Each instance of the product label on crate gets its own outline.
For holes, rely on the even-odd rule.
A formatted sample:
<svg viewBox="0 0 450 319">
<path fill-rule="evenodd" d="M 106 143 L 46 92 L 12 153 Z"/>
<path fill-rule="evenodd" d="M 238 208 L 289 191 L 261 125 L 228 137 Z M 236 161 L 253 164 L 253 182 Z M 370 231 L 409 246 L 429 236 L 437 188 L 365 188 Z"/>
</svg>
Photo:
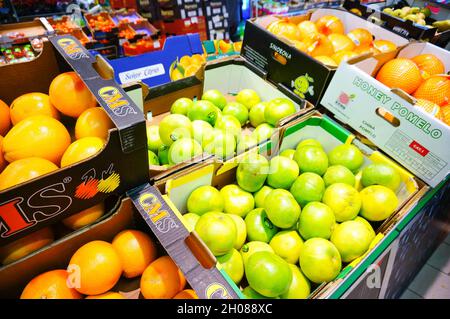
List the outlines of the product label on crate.
<svg viewBox="0 0 450 319">
<path fill-rule="evenodd" d="M 153 77 L 159 76 L 165 74 L 164 64 L 158 63 L 160 64 L 157 64 L 140 68 L 119 73 L 119 78 L 122 84 L 125 84 Z"/>
<path fill-rule="evenodd" d="M 212 13 L 215 14 L 220 14 L 221 12 L 221 8 L 216 8 L 212 10 Z"/>
<path fill-rule="evenodd" d="M 389 150 L 402 162 L 413 170 L 419 172 L 429 180 L 433 179 L 436 175 L 444 169 L 448 163 L 444 160 L 410 137 L 404 132 L 400 130 L 396 130 L 395 132 L 387 142 L 385 146 Z"/>
</svg>

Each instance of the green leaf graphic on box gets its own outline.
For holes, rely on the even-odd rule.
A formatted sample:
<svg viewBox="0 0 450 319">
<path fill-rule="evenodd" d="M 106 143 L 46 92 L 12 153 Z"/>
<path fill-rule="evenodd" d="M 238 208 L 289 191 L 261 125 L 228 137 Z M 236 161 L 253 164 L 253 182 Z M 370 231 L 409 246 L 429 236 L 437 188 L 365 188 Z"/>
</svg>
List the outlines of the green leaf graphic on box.
<svg viewBox="0 0 450 319">
<path fill-rule="evenodd" d="M 184 77 L 185 71 L 184 67 L 180 64 L 179 65 L 178 63 L 177 68 Z"/>
</svg>

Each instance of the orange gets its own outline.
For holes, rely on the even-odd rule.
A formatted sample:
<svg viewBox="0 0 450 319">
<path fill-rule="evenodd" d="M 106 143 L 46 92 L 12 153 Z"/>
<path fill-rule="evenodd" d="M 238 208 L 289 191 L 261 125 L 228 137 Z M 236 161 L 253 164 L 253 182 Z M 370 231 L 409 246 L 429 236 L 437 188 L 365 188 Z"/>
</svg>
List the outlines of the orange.
<svg viewBox="0 0 450 319">
<path fill-rule="evenodd" d="M 295 40 L 292 40 L 292 43 L 293 41 L 295 47 L 299 50 L 307 54 L 308 54 L 307 50 L 308 46 L 304 42 Z"/>
<path fill-rule="evenodd" d="M 104 204 L 102 203 L 92 207 L 70 216 L 64 219 L 62 222 L 65 226 L 72 229 L 72 230 L 76 230 L 83 227 L 91 224 L 98 219 L 104 214 Z"/>
<path fill-rule="evenodd" d="M 11 121 L 13 125 L 28 117 L 35 115 L 46 115 L 54 118 L 59 120 L 59 113 L 57 109 L 50 103 L 50 99 L 48 95 L 43 93 L 33 92 L 35 93 L 28 93 L 20 96 L 13 101 L 10 107 L 11 111 Z"/>
<path fill-rule="evenodd" d="M 450 102 L 450 81 L 448 77 L 444 76 L 437 76 L 435 75 L 425 80 L 417 89 L 413 94 L 415 98 L 420 99 L 424 99 L 432 102 L 440 106 L 446 104 Z"/>
<path fill-rule="evenodd" d="M 58 167 L 53 163 L 45 159 L 33 157 L 15 161 L 7 166 L 0 175 L 0 190 L 4 190 L 6 189 L 25 182 L 51 172 L 58 170 Z"/>
<path fill-rule="evenodd" d="M 420 70 L 425 72 L 429 74 L 430 76 L 432 75 L 439 74 L 443 74 L 445 73 L 445 69 L 444 65 L 441 60 L 434 55 L 432 54 L 422 54 L 417 56 L 416 56 L 411 59 L 417 65 Z"/>
<path fill-rule="evenodd" d="M 6 160 L 4 159 L 3 152 L 3 138 L 0 134 L 0 174 L 8 164 Z"/>
<path fill-rule="evenodd" d="M 390 88 L 398 88 L 404 91 L 409 94 L 415 91 L 419 87 L 422 82 L 422 78 L 419 69 L 416 64 L 409 59 L 401 58 L 397 58 L 391 60 L 384 64 L 377 74 L 376 79 Z"/>
<path fill-rule="evenodd" d="M 94 96 L 75 72 L 66 72 L 68 73 L 63 73 L 54 78 L 50 85 L 49 90 L 50 101 L 59 111 L 65 115 L 76 118 L 86 109 L 96 106 L 96 100 Z"/>
<path fill-rule="evenodd" d="M 106 112 L 102 107 L 94 107 L 86 110 L 79 116 L 76 122 L 75 129 L 75 135 L 76 139 L 80 139 L 84 137 L 98 137 L 102 139 L 107 140 L 109 135 L 109 130 L 115 127 L 114 124 Z"/>
<path fill-rule="evenodd" d="M 325 15 L 318 19 L 315 23 L 319 32 L 327 36 L 333 33 L 335 33 L 344 34 L 344 30 L 345 30 L 344 26 L 342 22 L 338 17 L 330 15 Z"/>
<path fill-rule="evenodd" d="M 172 81 L 176 81 L 181 79 L 185 77 L 183 75 L 178 68 L 174 68 L 176 69 L 173 69 L 170 75 L 170 77 Z"/>
<path fill-rule="evenodd" d="M 340 51 L 332 55 L 331 58 L 339 65 L 342 61 L 346 61 L 349 59 L 358 55 L 357 53 L 350 51 L 349 51 L 343 50 L 345 51 Z"/>
<path fill-rule="evenodd" d="M 192 64 L 185 68 L 185 73 L 184 75 L 185 77 L 194 76 L 199 69 L 200 67 L 201 66 L 196 64 Z"/>
<path fill-rule="evenodd" d="M 71 141 L 69 133 L 62 123 L 55 119 L 49 116 L 39 115 L 28 117 L 15 125 L 4 138 L 3 145 L 4 158 L 9 162 L 30 157 L 40 157 L 49 160 L 58 165 L 61 158 Z"/>
<path fill-rule="evenodd" d="M 230 43 L 223 40 L 219 40 L 219 47 L 222 53 L 227 53 L 232 51 L 233 49 L 233 45 Z"/>
<path fill-rule="evenodd" d="M 174 296 L 173 299 L 199 299 L 195 291 L 191 289 L 186 289 L 184 290 L 183 290 Z"/>
<path fill-rule="evenodd" d="M 187 55 L 183 56 L 182 56 L 179 61 L 179 64 L 183 66 L 183 68 L 185 68 L 189 66 L 189 65 L 193 63 L 192 62 L 191 57 Z"/>
<path fill-rule="evenodd" d="M 133 278 L 141 275 L 149 264 L 155 260 L 157 256 L 157 251 L 156 246 L 150 237 L 143 232 L 136 230 L 124 230 L 115 236 L 112 242 L 113 247 L 119 256 L 123 266 L 124 276 L 127 278 Z"/>
<path fill-rule="evenodd" d="M 334 60 L 330 57 L 326 56 L 315 56 L 315 59 L 319 61 L 328 66 L 336 67 L 338 66 Z"/>
<path fill-rule="evenodd" d="M 147 299 L 168 299 L 172 298 L 184 288 L 186 283 L 185 277 L 177 266 L 169 256 L 162 256 L 154 261 L 146 268 L 141 277 L 140 286 L 142 295 Z"/>
<path fill-rule="evenodd" d="M 373 41 L 373 37 L 371 33 L 367 30 L 362 28 L 356 28 L 348 33 L 347 35 L 353 42 L 357 47 L 360 46 L 367 47 L 371 45 Z"/>
<path fill-rule="evenodd" d="M 308 42 L 306 43 L 312 42 L 312 41 L 317 39 L 318 37 L 319 32 L 315 23 L 311 21 L 307 20 L 306 20 L 304 21 L 303 21 L 298 24 L 298 28 L 300 31 L 300 35 L 301 41 Z"/>
<path fill-rule="evenodd" d="M 328 36 L 328 38 L 332 43 L 335 52 L 341 51 L 343 50 L 348 51 L 352 51 L 355 47 L 355 45 L 351 39 L 347 36 L 343 34 L 333 33 Z"/>
<path fill-rule="evenodd" d="M 397 46 L 392 42 L 388 40 L 384 40 L 380 39 L 378 40 L 374 40 L 373 43 L 373 47 L 379 51 L 383 53 L 389 52 L 393 51 L 397 49 Z"/>
<path fill-rule="evenodd" d="M 66 270 L 60 269 L 52 270 L 39 275 L 32 279 L 26 286 L 22 292 L 20 298 L 23 299 L 81 299 L 82 295 L 75 290 L 76 289 L 68 287 L 67 280 L 69 275 Z"/>
<path fill-rule="evenodd" d="M 88 296 L 84 299 L 126 299 L 124 296 L 117 292 L 114 292 L 110 291 L 99 295 Z"/>
<path fill-rule="evenodd" d="M 290 22 L 286 19 L 282 19 L 273 22 L 268 26 L 267 30 L 272 33 L 278 36 L 281 36 L 291 40 L 296 40 L 301 41 L 301 34 L 299 29 L 296 24 Z"/>
<path fill-rule="evenodd" d="M 358 55 L 362 54 L 371 53 L 374 55 L 379 54 L 382 52 L 376 48 L 372 46 L 359 46 L 354 49 L 353 52 L 357 53 Z"/>
<path fill-rule="evenodd" d="M 307 48 L 309 54 L 314 57 L 317 56 L 325 55 L 326 56 L 330 56 L 334 54 L 334 50 L 332 42 L 324 35 L 323 34 L 319 34 L 319 38 L 311 44 L 309 45 L 308 50 Z"/>
<path fill-rule="evenodd" d="M 97 240 L 88 243 L 79 248 L 74 254 L 70 260 L 69 264 L 69 268 L 74 270 L 73 274 L 79 276 L 77 283 L 78 283 L 77 291 L 87 295 L 98 295 L 106 292 L 113 288 L 120 278 L 122 271 L 122 267 L 121 260 L 111 244 L 104 241 Z"/>
<path fill-rule="evenodd" d="M 432 115 L 438 119 L 441 120 L 443 119 L 442 116 L 440 107 L 436 104 L 427 100 L 421 99 L 417 99 L 416 102 L 415 106 L 421 108 L 428 113 Z"/>
<path fill-rule="evenodd" d="M 240 52 L 242 47 L 242 41 L 237 41 L 239 42 L 234 42 L 233 44 L 233 48 L 235 52 Z"/>
<path fill-rule="evenodd" d="M 98 153 L 102 149 L 104 145 L 104 141 L 100 138 L 96 137 L 85 137 L 80 139 L 79 139 L 72 143 L 67 149 L 64 153 L 61 159 L 61 167 L 65 167 L 84 160 Z"/>
<path fill-rule="evenodd" d="M 442 120 L 448 125 L 450 125 L 450 106 L 446 105 L 447 106 L 442 106 L 441 109 Z"/>
<path fill-rule="evenodd" d="M 204 62 L 205 64 L 205 59 L 202 55 L 198 54 L 195 54 L 191 56 L 191 59 L 193 64 L 202 65 Z"/>
<path fill-rule="evenodd" d="M 10 109 L 8 105 L 1 100 L 0 101 L 0 135 L 5 136 L 8 131 L 9 130 L 11 125 L 10 114 Z"/>
<path fill-rule="evenodd" d="M 47 245 L 54 241 L 54 236 L 51 228 L 47 227 L 36 231 L 32 233 L 1 247 L 0 248 L 0 262 L 4 265 L 9 264 L 22 258 L 43 247 Z"/>
</svg>

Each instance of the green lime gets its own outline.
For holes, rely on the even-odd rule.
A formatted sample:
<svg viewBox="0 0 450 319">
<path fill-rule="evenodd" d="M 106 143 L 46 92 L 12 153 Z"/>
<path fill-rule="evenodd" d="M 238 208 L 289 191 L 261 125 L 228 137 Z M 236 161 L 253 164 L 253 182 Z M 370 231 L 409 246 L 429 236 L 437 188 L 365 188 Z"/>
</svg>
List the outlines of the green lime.
<svg viewBox="0 0 450 319">
<path fill-rule="evenodd" d="M 271 125 L 267 123 L 263 123 L 259 125 L 258 125 L 252 133 L 252 136 L 257 139 L 258 143 L 260 143 L 270 139 L 274 131 L 274 127 Z"/>
<path fill-rule="evenodd" d="M 188 118 L 192 121 L 197 120 L 201 120 L 206 122 L 213 126 L 215 125 L 218 119 L 220 110 L 212 103 L 209 101 L 204 100 L 200 100 L 193 103 L 193 104 L 189 109 L 187 114 Z"/>
<path fill-rule="evenodd" d="M 255 291 L 267 297 L 276 297 L 287 292 L 292 280 L 292 271 L 287 262 L 280 257 L 273 253 L 265 251 L 260 251 L 254 253 L 249 257 L 245 266 L 245 272 L 248 283 Z"/>
<path fill-rule="evenodd" d="M 187 161 L 197 156 L 201 155 L 203 151 L 201 146 L 198 142 L 193 139 L 189 138 L 182 138 L 178 139 L 170 146 L 168 154 L 169 164 L 176 164 Z"/>
<path fill-rule="evenodd" d="M 316 237 L 327 239 L 331 238 L 331 235 L 336 223 L 335 216 L 332 210 L 326 205 L 322 203 L 318 202 L 309 202 L 302 210 L 299 220 L 298 226 L 298 230 L 302 237 L 306 240 Z"/>
<path fill-rule="evenodd" d="M 294 264 L 298 263 L 300 254 L 303 244 L 303 240 L 299 235 L 296 230 L 285 230 L 277 233 L 271 240 L 269 244 L 273 249 L 275 253 L 289 263 Z"/>
<path fill-rule="evenodd" d="M 262 208 L 264 207 L 264 203 L 266 196 L 274 189 L 270 187 L 265 185 L 261 188 L 261 189 L 254 193 L 255 205 L 258 208 Z"/>
<path fill-rule="evenodd" d="M 241 133 L 241 125 L 238 119 L 235 117 L 231 115 L 222 115 L 217 121 L 215 125 L 215 128 L 232 134 L 235 138 L 237 140 L 239 140 Z"/>
<path fill-rule="evenodd" d="M 206 100 L 211 102 L 217 107 L 221 110 L 224 108 L 227 103 L 226 99 L 223 94 L 219 91 L 215 89 L 211 89 L 204 92 L 201 99 Z"/>
<path fill-rule="evenodd" d="M 158 150 L 158 157 L 160 165 L 164 165 L 169 164 L 169 147 L 165 145 L 162 145 Z"/>
<path fill-rule="evenodd" d="M 272 238 L 278 231 L 278 228 L 272 224 L 272 223 L 268 218 L 266 213 L 263 208 L 256 208 L 248 213 L 245 218 L 245 222 L 247 231 L 247 237 L 248 241 L 258 241 L 268 243 Z"/>
<path fill-rule="evenodd" d="M 217 212 L 209 212 L 202 215 L 195 226 L 195 231 L 215 256 L 221 256 L 231 251 L 235 245 L 237 232 L 234 221 L 226 214 Z"/>
<path fill-rule="evenodd" d="M 299 175 L 299 169 L 298 165 L 295 161 L 285 157 L 280 156 L 276 156 L 271 159 L 269 163 L 270 169 L 267 179 L 267 184 L 274 188 L 278 188 L 289 189 Z"/>
<path fill-rule="evenodd" d="M 186 222 L 188 226 L 188 230 L 191 231 L 195 229 L 195 226 L 198 221 L 200 217 L 199 215 L 192 213 L 186 213 L 188 214 L 184 214 L 183 217 L 184 221 Z"/>
<path fill-rule="evenodd" d="M 337 222 L 342 222 L 353 219 L 357 216 L 361 208 L 362 198 L 358 192 L 355 188 L 347 184 L 341 183 L 336 183 L 329 186 L 325 191 L 322 200 L 322 202 L 331 208 L 335 215 Z"/>
<path fill-rule="evenodd" d="M 149 165 L 154 165 L 158 166 L 160 165 L 158 157 L 155 153 L 150 150 L 148 150 L 148 159 Z"/>
<path fill-rule="evenodd" d="M 170 113 L 175 114 L 187 115 L 188 111 L 193 104 L 193 102 L 191 99 L 183 97 L 176 100 L 172 105 L 170 109 Z"/>
<path fill-rule="evenodd" d="M 228 215 L 235 223 L 237 231 L 236 241 L 234 247 L 235 249 L 240 250 L 244 243 L 245 243 L 247 236 L 247 231 L 245 222 L 243 218 L 237 215 L 233 214 L 228 214 Z"/>
<path fill-rule="evenodd" d="M 295 225 L 298 220 L 301 210 L 299 205 L 296 201 L 292 194 L 288 191 L 283 189 L 275 189 L 268 194 L 265 200 L 264 208 L 270 221 L 277 227 L 286 229 L 291 227 Z"/>
<path fill-rule="evenodd" d="M 193 213 L 199 215 L 212 211 L 222 212 L 224 209 L 224 201 L 219 191 L 214 187 L 208 185 L 204 185 L 199 187 L 192 192 L 189 196 L 187 202 L 187 208 L 188 212 Z"/>
<path fill-rule="evenodd" d="M 353 173 L 346 167 L 342 165 L 332 165 L 334 166 L 329 166 L 324 175 L 323 178 L 326 187 L 327 187 L 335 183 L 345 183 L 351 186 L 355 186 L 355 177 Z"/>
<path fill-rule="evenodd" d="M 314 139 L 304 139 L 306 140 L 302 140 L 296 147 L 296 151 L 297 150 L 302 147 L 307 146 L 316 146 L 323 149 L 323 148 L 320 142 Z"/>
<path fill-rule="evenodd" d="M 315 201 L 321 201 L 325 190 L 325 185 L 323 179 L 318 175 L 314 173 L 308 172 L 302 174 L 295 180 L 290 189 L 290 191 L 294 197 L 301 207 L 304 207 L 307 203 Z"/>
<path fill-rule="evenodd" d="M 294 159 L 297 163 L 299 167 L 301 172 L 310 172 L 315 173 L 321 176 L 325 173 L 328 167 L 328 158 L 325 152 L 320 148 L 316 146 L 310 146 L 304 146 L 296 149 L 296 151 L 294 155 Z"/>
<path fill-rule="evenodd" d="M 221 266 L 230 277 L 237 286 L 242 279 L 244 275 L 244 266 L 241 254 L 237 250 L 233 248 L 231 251 L 224 255 L 217 257 L 217 261 L 219 262 Z"/>
<path fill-rule="evenodd" d="M 264 115 L 266 122 L 274 126 L 276 126 L 280 120 L 293 114 L 296 113 L 296 109 L 294 103 L 290 100 L 286 98 L 276 98 L 271 100 L 270 100 L 265 108 L 265 112 Z"/>
<path fill-rule="evenodd" d="M 293 264 L 288 264 L 291 269 L 293 277 L 290 285 L 288 291 L 280 296 L 283 299 L 306 299 L 310 295 L 311 287 L 310 282 L 297 266 Z"/>
<path fill-rule="evenodd" d="M 229 102 L 224 108 L 222 112 L 224 116 L 225 115 L 229 115 L 233 116 L 238 119 L 241 125 L 242 126 L 246 124 L 248 120 L 249 116 L 249 112 L 246 106 L 238 102 Z"/>
<path fill-rule="evenodd" d="M 261 100 L 259 96 L 254 90 L 250 89 L 243 89 L 237 94 L 236 98 L 236 102 L 240 103 L 244 105 L 250 110 L 254 105 L 258 104 Z"/>
<path fill-rule="evenodd" d="M 373 163 L 363 168 L 361 178 L 361 182 L 364 187 L 375 185 L 380 185 L 385 186 L 391 189 L 395 192 L 399 187 L 401 183 L 401 179 L 400 175 L 395 168 L 389 165 L 381 163 Z"/>
<path fill-rule="evenodd" d="M 255 128 L 261 124 L 266 122 L 265 119 L 264 115 L 265 111 L 265 107 L 267 106 L 267 102 L 261 102 L 251 107 L 249 114 L 249 116 L 250 124 Z"/>
<path fill-rule="evenodd" d="M 356 146 L 349 144 L 341 144 L 329 152 L 328 156 L 330 165 L 342 165 L 346 167 L 354 173 L 356 173 L 359 168 L 363 165 L 364 161 L 364 157 L 360 150 Z"/>
<path fill-rule="evenodd" d="M 241 161 L 236 171 L 236 179 L 239 186 L 246 191 L 251 192 L 256 192 L 263 186 L 268 174 L 269 170 L 269 163 L 267 159 L 263 156 L 259 154 L 252 153 L 248 153 L 242 157 Z"/>
<path fill-rule="evenodd" d="M 360 215 L 364 218 L 370 221 L 381 221 L 386 219 L 394 213 L 399 205 L 399 201 L 395 193 L 389 188 L 384 186 L 378 185 L 372 185 L 365 188 L 359 193 L 362 204 L 361 207 Z"/>
<path fill-rule="evenodd" d="M 206 153 L 212 154 L 220 158 L 227 158 L 233 156 L 236 148 L 236 141 L 234 136 L 230 132 L 226 132 L 215 128 L 211 135 L 203 140 L 203 145 L 202 143 L 204 149 Z"/>
<path fill-rule="evenodd" d="M 237 151 L 235 151 L 239 154 L 252 148 L 256 146 L 258 143 L 257 139 L 251 135 L 242 135 L 237 146 Z"/>
<path fill-rule="evenodd" d="M 147 137 L 147 141 L 148 149 L 153 152 L 157 153 L 159 148 L 163 145 L 163 143 L 160 138 L 159 133 L 159 126 L 156 125 L 146 126 Z"/>
<path fill-rule="evenodd" d="M 292 160 L 294 159 L 295 151 L 294 149 L 287 149 L 283 150 L 280 154 L 280 156 L 283 156 L 288 158 Z"/>
<path fill-rule="evenodd" d="M 241 188 L 235 184 L 231 184 L 224 187 L 220 190 L 220 195 L 222 196 L 224 204 L 224 212 L 228 214 L 234 214 L 240 216 L 244 218 L 248 212 L 252 211 L 255 205 L 253 195 L 250 193 L 245 191 Z"/>
<path fill-rule="evenodd" d="M 199 143 L 203 145 L 204 140 L 208 140 L 213 133 L 214 132 L 214 128 L 207 122 L 200 120 L 194 120 L 192 123 L 193 134 L 193 138 Z"/>
<path fill-rule="evenodd" d="M 171 146 L 173 142 L 179 139 L 184 138 L 190 138 L 192 135 L 192 126 L 191 122 L 188 117 L 180 114 L 169 114 L 163 118 L 159 125 L 159 135 L 163 143 L 168 146 Z"/>
<path fill-rule="evenodd" d="M 245 243 L 240 250 L 241 255 L 243 259 L 244 265 L 247 263 L 249 257 L 254 253 L 260 251 L 267 251 L 273 253 L 274 253 L 273 249 L 272 248 L 268 243 L 256 241 L 251 241 L 246 243 Z"/>
<path fill-rule="evenodd" d="M 348 263 L 361 256 L 367 251 L 371 242 L 375 237 L 368 227 L 361 222 L 350 220 L 342 223 L 336 226 L 331 236 L 331 241 L 339 251 L 342 261 Z"/>
</svg>

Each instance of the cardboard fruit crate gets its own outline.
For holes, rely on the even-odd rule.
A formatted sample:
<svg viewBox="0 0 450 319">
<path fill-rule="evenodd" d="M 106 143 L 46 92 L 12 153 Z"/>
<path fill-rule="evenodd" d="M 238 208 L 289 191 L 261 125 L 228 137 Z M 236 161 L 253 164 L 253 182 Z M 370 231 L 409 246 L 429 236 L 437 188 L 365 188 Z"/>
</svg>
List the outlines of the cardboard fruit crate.
<svg viewBox="0 0 450 319">
<path fill-rule="evenodd" d="M 120 194 L 131 188 L 142 184 L 148 180 L 148 158 L 145 125 L 145 119 L 142 113 L 121 87 L 112 80 L 103 78 L 102 61 L 94 58 L 73 36 L 54 36 L 48 41 L 44 41 L 44 48 L 40 55 L 32 61 L 11 65 L 6 65 L 0 68 L 0 98 L 8 104 L 24 93 L 37 92 L 48 93 L 51 81 L 62 72 L 75 71 L 95 97 L 98 103 L 108 114 L 115 127 L 109 131 L 108 140 L 100 152 L 86 160 L 63 168 L 10 188 L 0 191 L 0 211 L 3 229 L 0 244 L 4 244 L 99 203 L 111 194 Z M 67 118 L 63 122 L 69 127 L 73 127 L 74 121 Z"/>
<path fill-rule="evenodd" d="M 242 55 L 265 71 L 269 80 L 282 84 L 286 88 L 305 98 L 317 107 L 337 68 L 327 66 L 297 49 L 291 41 L 285 38 L 278 37 L 267 30 L 267 26 L 283 17 L 271 16 L 247 20 L 242 49 Z M 406 45 L 408 40 L 390 31 L 343 10 L 337 9 L 316 9 L 301 15 L 290 16 L 288 20 L 296 24 L 306 20 L 315 21 L 326 15 L 332 15 L 338 17 L 344 25 L 346 33 L 359 27 L 367 29 L 378 39 L 390 40 L 399 47 Z"/>
<path fill-rule="evenodd" d="M 352 271 L 361 266 L 363 261 L 374 253 L 379 253 L 379 244 L 385 235 L 394 229 L 400 220 L 409 213 L 429 188 L 410 173 L 376 149 L 370 148 L 365 145 L 347 130 L 328 117 L 316 112 L 310 112 L 291 122 L 283 128 L 282 135 L 278 152 L 270 154 L 263 152 L 268 148 L 259 147 L 258 152 L 270 159 L 286 149 L 294 149 L 299 142 L 305 139 L 313 138 L 319 141 L 326 152 L 341 144 L 352 144 L 359 148 L 364 154 L 364 162 L 363 167 L 371 163 L 384 163 L 394 167 L 401 177 L 401 184 L 396 194 L 399 200 L 399 204 L 396 210 L 389 218 L 382 222 L 372 223 L 373 228 L 377 234 L 368 251 L 362 256 L 347 264 L 343 264 L 341 272 L 333 281 L 319 285 L 313 284 L 309 298 L 326 298 L 331 290 L 344 283 L 348 285 L 353 283 L 356 279 L 351 277 L 352 283 L 346 281 L 346 276 Z M 243 154 L 237 159 L 222 163 L 211 161 L 198 164 L 182 171 L 176 172 L 159 180 L 155 180 L 154 187 L 158 189 L 171 209 L 182 214 L 187 213 L 187 200 L 192 191 L 201 186 L 208 185 L 213 186 L 219 189 L 225 186 L 236 182 L 236 169 L 241 158 L 247 154 Z M 356 179 L 356 186 L 359 191 L 361 187 L 357 174 Z"/>
<path fill-rule="evenodd" d="M 413 97 L 398 89 L 392 89 L 373 78 L 383 64 L 392 58 L 380 55 L 363 59 L 354 59 L 340 65 L 323 98 L 321 104 L 333 113 L 337 119 L 349 125 L 372 142 L 402 165 L 431 186 L 435 186 L 445 179 L 450 170 L 450 148 L 444 147 L 450 143 L 450 127 L 445 123 L 419 108 L 413 106 L 416 101 Z M 411 43 L 398 52 L 397 57 L 411 58 L 420 54 L 430 53 L 435 55 L 444 63 L 446 72 L 450 71 L 450 52 L 428 43 Z"/>
<path fill-rule="evenodd" d="M 149 88 L 149 92 L 145 99 L 143 109 L 144 113 L 147 117 L 147 125 L 158 125 L 162 119 L 170 113 L 170 107 L 178 98 L 187 97 L 194 100 L 201 99 L 203 92 L 212 89 L 216 89 L 223 93 L 229 101 L 233 101 L 238 92 L 246 88 L 255 90 L 261 98 L 262 101 L 267 101 L 279 97 L 287 98 L 293 102 L 297 110 L 296 113 L 281 120 L 275 128 L 273 133 L 268 143 L 261 141 L 258 146 L 266 148 L 266 152 L 275 152 L 278 145 L 280 130 L 285 124 L 311 110 L 313 106 L 307 102 L 291 95 L 289 91 L 280 91 L 276 86 L 265 80 L 262 74 L 243 59 L 236 57 L 228 57 L 208 62 L 205 66 L 203 71 L 198 72 L 197 77 L 192 77 L 177 81 L 164 85 Z M 168 168 L 165 166 L 150 165 L 150 175 L 155 178 L 161 178 L 173 172 L 195 164 L 197 161 L 206 160 L 213 156 L 206 153 L 195 158 Z M 242 135 L 250 135 L 254 128 L 249 124 L 242 127 Z M 235 154 L 227 159 L 217 158 L 218 161 L 223 161 L 240 154 Z"/>
<path fill-rule="evenodd" d="M 426 27 L 409 20 L 402 19 L 402 18 L 387 14 L 382 11 L 383 9 L 391 6 L 383 7 L 379 10 L 369 6 L 366 4 L 362 4 L 358 1 L 346 0 L 343 5 L 344 8 L 348 10 L 355 9 L 359 10 L 364 18 L 371 20 L 377 23 L 382 23 L 385 27 L 406 38 L 428 41 L 439 46 L 444 48 L 447 44 L 450 38 L 450 30 L 439 32 L 436 27 Z M 425 19 L 430 24 L 437 21 L 431 17 Z M 401 9 L 402 5 L 397 5 L 393 7 L 396 9 Z"/>
<path fill-rule="evenodd" d="M 201 16 L 197 17 L 188 18 L 182 19 L 177 19 L 173 21 L 160 21 L 157 27 L 161 30 L 163 34 L 170 35 L 185 35 L 193 33 L 198 33 L 200 37 L 201 41 L 208 40 L 206 29 L 206 22 L 205 17 Z"/>
<path fill-rule="evenodd" d="M 97 14 L 92 14 L 86 13 L 84 14 L 84 18 L 86 22 L 86 25 L 93 38 L 97 40 L 99 39 L 103 39 L 113 37 L 117 35 L 119 30 L 118 31 L 118 26 L 107 12 L 101 12 Z M 96 28 L 95 27 L 91 25 L 90 20 L 95 21 L 97 18 L 101 19 L 110 23 L 111 27 L 105 30 Z"/>
<path fill-rule="evenodd" d="M 39 38 L 51 35 L 55 32 L 45 18 L 40 18 L 33 21 L 28 22 L 24 22 L 0 25 L 0 44 L 6 44 L 21 43 L 28 42 L 35 38 Z"/>
<path fill-rule="evenodd" d="M 144 188 L 137 196 L 135 203 L 128 197 L 123 197 L 110 203 L 110 209 L 109 213 L 90 225 L 61 237 L 50 245 L 46 246 L 15 262 L 0 268 L 0 297 L 9 299 L 19 298 L 23 289 L 30 280 L 36 276 L 47 271 L 57 269 L 67 269 L 71 257 L 82 245 L 95 240 L 100 240 L 110 242 L 121 231 L 127 229 L 134 229 L 142 231 L 148 234 L 157 247 L 158 257 L 168 254 L 177 265 L 183 273 L 187 281 L 185 289 L 190 287 L 195 290 L 199 298 L 235 298 L 239 295 L 239 291 L 234 291 L 216 267 L 214 257 L 210 256 L 200 240 L 193 234 L 189 234 L 184 225 L 176 215 L 172 215 L 163 210 L 164 206 L 158 208 L 158 198 Z M 117 283 L 111 290 L 118 292 L 127 299 L 134 299 L 143 298 L 140 289 L 140 280 L 141 276 L 128 279 L 122 276 Z M 171 241 L 175 233 L 178 237 L 185 236 L 184 240 Z M 156 226 L 149 227 L 153 220 Z M 139 210 L 134 207 L 134 203 L 138 204 Z M 69 271 L 72 276 L 76 274 Z"/>
<path fill-rule="evenodd" d="M 117 25 L 121 24 L 122 23 L 130 24 L 134 24 L 138 23 L 142 21 L 146 21 L 146 19 L 141 16 L 136 10 L 132 9 L 127 9 L 129 10 L 124 10 L 114 11 L 110 14 L 112 19 L 115 23 Z"/>
</svg>

